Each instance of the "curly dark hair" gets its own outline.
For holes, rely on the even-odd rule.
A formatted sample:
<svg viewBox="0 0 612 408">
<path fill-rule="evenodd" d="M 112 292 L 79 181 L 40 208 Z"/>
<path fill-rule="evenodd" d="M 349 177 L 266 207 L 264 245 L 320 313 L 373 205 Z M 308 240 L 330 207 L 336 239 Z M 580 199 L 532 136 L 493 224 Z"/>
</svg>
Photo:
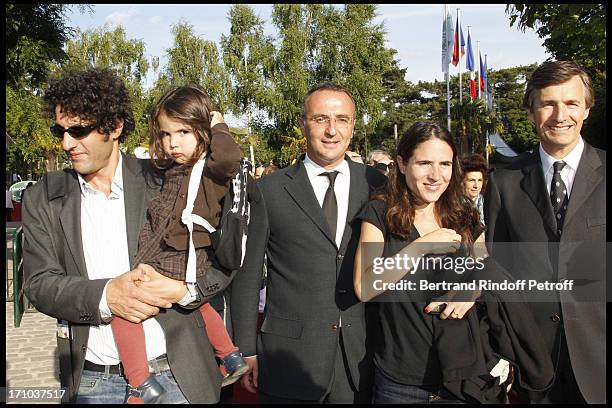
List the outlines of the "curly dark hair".
<svg viewBox="0 0 612 408">
<path fill-rule="evenodd" d="M 408 163 L 416 148 L 422 143 L 433 138 L 440 139 L 449 145 L 453 152 L 452 175 L 448 186 L 435 205 L 435 211 L 442 227 L 452 229 L 462 236 L 462 241 L 470 247 L 473 243 L 472 231 L 475 225 L 479 225 L 479 214 L 473 204 L 466 199 L 463 192 L 462 181 L 463 176 L 456 149 L 450 134 L 446 129 L 435 123 L 427 122 L 417 122 L 407 130 L 398 143 L 395 156 L 401 156 L 404 162 Z M 390 170 L 389 179 L 385 190 L 373 197 L 385 202 L 387 208 L 385 216 L 385 222 L 389 231 L 403 239 L 408 239 L 415 217 L 415 205 L 418 201 L 417 197 L 408 187 L 404 175 L 399 170 L 399 166 L 395 166 Z"/>
<path fill-rule="evenodd" d="M 488 167 L 486 159 L 482 155 L 478 154 L 470 154 L 461 158 L 461 164 L 462 170 L 464 175 L 469 172 L 480 172 L 483 177 L 483 182 L 482 191 L 484 191 L 486 184 L 488 172 Z"/>
<path fill-rule="evenodd" d="M 44 95 L 45 113 L 51 119 L 55 119 L 55 108 L 59 105 L 64 112 L 98 124 L 100 131 L 107 135 L 118 127 L 123 120 L 123 128 L 119 139 L 121 143 L 135 127 L 130 95 L 123 80 L 108 68 L 89 68 L 87 69 L 69 69 L 61 72 L 50 80 L 49 87 Z"/>
</svg>

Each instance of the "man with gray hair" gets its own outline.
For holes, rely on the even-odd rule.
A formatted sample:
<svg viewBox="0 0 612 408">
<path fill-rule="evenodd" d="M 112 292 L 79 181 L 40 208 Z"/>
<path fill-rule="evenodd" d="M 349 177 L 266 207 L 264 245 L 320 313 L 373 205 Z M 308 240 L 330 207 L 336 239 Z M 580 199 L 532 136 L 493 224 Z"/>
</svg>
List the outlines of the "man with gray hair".
<svg viewBox="0 0 612 408">
<path fill-rule="evenodd" d="M 393 161 L 391 157 L 385 150 L 380 149 L 377 149 L 370 151 L 367 157 L 367 164 L 375 168 L 385 175 L 388 175 L 388 173 L 393 164 Z"/>
</svg>

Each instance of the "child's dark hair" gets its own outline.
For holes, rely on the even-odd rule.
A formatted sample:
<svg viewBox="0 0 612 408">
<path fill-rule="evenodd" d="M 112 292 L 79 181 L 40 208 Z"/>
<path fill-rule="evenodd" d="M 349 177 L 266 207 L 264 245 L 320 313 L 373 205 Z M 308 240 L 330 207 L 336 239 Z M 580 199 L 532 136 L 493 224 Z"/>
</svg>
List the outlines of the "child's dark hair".
<svg viewBox="0 0 612 408">
<path fill-rule="evenodd" d="M 159 127 L 158 116 L 163 113 L 170 118 L 183 122 L 191 127 L 197 139 L 197 146 L 193 155 L 186 164 L 191 165 L 195 164 L 209 147 L 211 130 L 210 124 L 212 116 L 213 106 L 211 99 L 207 93 L 196 86 L 181 86 L 172 89 L 164 94 L 155 107 L 150 123 L 150 152 L 154 165 L 159 168 L 166 168 L 173 164 L 173 160 L 167 157 L 164 151 L 162 141 L 163 136 Z"/>
</svg>

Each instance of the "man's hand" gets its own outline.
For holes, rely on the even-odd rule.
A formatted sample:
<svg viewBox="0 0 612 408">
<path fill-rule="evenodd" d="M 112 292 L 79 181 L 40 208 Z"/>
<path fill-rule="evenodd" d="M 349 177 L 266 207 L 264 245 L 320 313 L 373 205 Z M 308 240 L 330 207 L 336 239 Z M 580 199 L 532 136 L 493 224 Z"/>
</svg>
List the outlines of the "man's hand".
<svg viewBox="0 0 612 408">
<path fill-rule="evenodd" d="M 240 379 L 242 387 L 248 391 L 252 393 L 256 393 L 258 386 L 258 373 L 257 356 L 251 356 L 249 357 L 243 357 L 250 369 L 246 373 L 242 375 Z"/>
<path fill-rule="evenodd" d="M 113 314 L 134 323 L 139 323 L 146 319 L 159 313 L 159 307 L 167 308 L 171 307 L 171 303 L 161 298 L 138 287 L 137 282 L 148 279 L 144 270 L 137 268 L 112 279 L 108 284 L 106 291 L 106 298 L 108 306 Z"/>
<path fill-rule="evenodd" d="M 136 284 L 140 289 L 144 290 L 153 296 L 161 298 L 171 303 L 177 303 L 184 297 L 187 292 L 186 282 L 173 279 L 162 275 L 149 265 L 145 264 L 139 264 L 136 269 L 143 272 L 144 278 Z"/>
</svg>

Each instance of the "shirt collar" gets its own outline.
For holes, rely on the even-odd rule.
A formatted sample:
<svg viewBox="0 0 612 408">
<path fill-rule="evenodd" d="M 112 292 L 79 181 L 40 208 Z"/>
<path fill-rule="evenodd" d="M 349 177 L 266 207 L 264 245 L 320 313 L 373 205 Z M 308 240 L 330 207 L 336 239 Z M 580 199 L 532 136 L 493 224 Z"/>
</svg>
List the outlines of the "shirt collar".
<svg viewBox="0 0 612 408">
<path fill-rule="evenodd" d="M 123 155 L 119 152 L 119 158 L 116 170 L 112 181 L 111 188 L 111 194 L 119 194 L 123 192 L 123 184 L 122 169 Z M 83 178 L 81 174 L 77 172 L 77 175 L 81 189 L 81 193 L 84 198 L 87 194 L 91 194 L 97 191 Z"/>
<path fill-rule="evenodd" d="M 340 173 L 344 175 L 349 175 L 349 168 L 348 161 L 344 160 L 334 168 L 329 170 L 319 165 L 309 158 L 307 152 L 303 161 L 305 167 L 308 174 L 317 176 L 324 172 L 338 171 Z"/>
<path fill-rule="evenodd" d="M 575 171 L 577 169 L 582 153 L 584 149 L 584 142 L 581 136 L 578 143 L 571 152 L 561 159 L 557 159 L 545 152 L 540 142 L 539 151 L 544 173 L 547 174 L 553 166 L 553 164 L 557 161 L 563 160 L 566 164 L 568 166 Z"/>
</svg>

